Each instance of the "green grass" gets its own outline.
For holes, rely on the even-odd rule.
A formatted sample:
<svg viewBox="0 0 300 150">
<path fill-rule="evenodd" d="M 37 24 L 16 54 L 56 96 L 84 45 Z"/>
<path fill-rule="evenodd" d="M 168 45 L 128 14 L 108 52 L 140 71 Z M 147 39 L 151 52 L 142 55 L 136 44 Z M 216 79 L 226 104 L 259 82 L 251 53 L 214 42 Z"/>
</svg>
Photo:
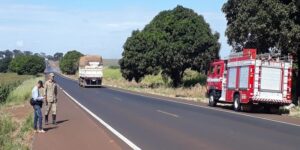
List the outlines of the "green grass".
<svg viewBox="0 0 300 150">
<path fill-rule="evenodd" d="M 21 81 L 21 82 L 25 80 L 34 77 L 30 75 L 18 75 L 15 73 L 0 73 L 0 85 L 2 85 L 9 84 L 14 82 Z"/>
<path fill-rule="evenodd" d="M 19 150 L 26 149 L 25 147 L 21 147 L 23 146 L 17 142 L 14 141 L 13 134 L 16 131 L 17 127 L 15 123 L 11 118 L 3 114 L 1 114 L 0 119 L 0 149 L 3 150 L 8 150 L 17 149 Z"/>
<path fill-rule="evenodd" d="M 121 74 L 120 69 L 116 69 L 108 67 L 105 67 L 103 71 L 103 78 L 106 79 L 120 80 L 122 79 L 122 75 Z"/>
<path fill-rule="evenodd" d="M 22 127 L 21 128 L 19 136 L 22 138 L 30 131 L 32 130 L 33 124 L 33 116 L 34 115 L 30 114 L 23 123 Z"/>
<path fill-rule="evenodd" d="M 33 76 L 27 75 L 18 75 L 14 73 L 0 73 L 0 104 L 5 102 L 10 92 L 15 89 L 15 88 L 25 80 L 31 78 L 33 78 Z"/>
<path fill-rule="evenodd" d="M 195 71 L 189 70 L 188 70 L 184 73 L 183 84 L 182 86 L 177 88 L 173 88 L 171 85 L 170 80 L 166 81 L 164 81 L 161 75 L 162 74 L 154 75 L 148 75 L 144 77 L 140 83 L 130 82 L 126 81 L 122 76 L 119 68 L 105 67 L 103 72 L 104 72 L 103 84 L 117 87 L 140 92 L 144 92 L 148 93 L 157 94 L 165 96 L 176 97 L 183 97 L 188 99 L 204 101 L 204 99 L 206 91 L 205 85 L 206 81 L 206 76 L 199 73 Z"/>
<path fill-rule="evenodd" d="M 191 87 L 197 85 L 195 84 L 205 85 L 206 83 L 206 76 L 195 71 L 189 69 L 185 71 L 183 81 L 183 86 L 186 87 Z M 160 73 L 157 75 L 148 75 L 143 78 L 141 82 L 142 85 L 151 87 L 166 86 L 170 86 L 170 79 L 166 84 L 163 79 Z M 103 72 L 104 76 L 104 80 L 108 79 L 111 80 L 124 80 L 121 73 L 119 68 L 109 67 L 105 67 Z"/>
<path fill-rule="evenodd" d="M 6 114 L 0 113 L 1 114 L 0 119 L 0 149 L 3 150 L 29 150 L 29 148 L 23 144 L 22 143 L 26 136 L 32 129 L 32 125 L 33 119 L 32 115 L 28 116 L 28 117 L 24 122 L 19 125 L 17 122 L 13 121 L 11 117 L 4 115 Z"/>
<path fill-rule="evenodd" d="M 23 102 L 28 100 L 30 98 L 31 92 L 33 87 L 37 84 L 38 80 L 42 80 L 45 78 L 41 77 L 36 77 L 38 78 L 34 78 L 26 80 L 20 85 L 11 92 L 9 94 L 6 100 L 6 103 L 10 105 L 14 105 L 23 103 Z"/>
</svg>

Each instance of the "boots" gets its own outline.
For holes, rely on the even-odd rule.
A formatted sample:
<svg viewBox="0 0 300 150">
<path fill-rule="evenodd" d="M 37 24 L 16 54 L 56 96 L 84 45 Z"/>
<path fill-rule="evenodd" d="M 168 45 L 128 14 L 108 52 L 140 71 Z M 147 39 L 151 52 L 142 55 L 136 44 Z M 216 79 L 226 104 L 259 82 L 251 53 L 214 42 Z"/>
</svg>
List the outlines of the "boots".
<svg viewBox="0 0 300 150">
<path fill-rule="evenodd" d="M 48 115 L 45 115 L 45 125 L 48 125 Z"/>
<path fill-rule="evenodd" d="M 52 114 L 52 124 L 56 125 L 56 115 Z"/>
</svg>

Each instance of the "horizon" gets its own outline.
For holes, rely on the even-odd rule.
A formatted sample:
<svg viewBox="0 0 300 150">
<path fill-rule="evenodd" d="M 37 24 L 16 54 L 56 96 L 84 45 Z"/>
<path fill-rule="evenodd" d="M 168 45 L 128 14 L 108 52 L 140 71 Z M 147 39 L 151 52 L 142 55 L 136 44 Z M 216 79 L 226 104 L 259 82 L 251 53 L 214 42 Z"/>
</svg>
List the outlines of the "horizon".
<svg viewBox="0 0 300 150">
<path fill-rule="evenodd" d="M 193 0 L 189 1 L 179 0 L 167 0 L 163 2 L 156 0 L 151 0 L 141 2 L 136 0 L 126 1 L 114 0 L 107 2 L 91 1 L 69 0 L 63 1 L 50 1 L 30 0 L 25 3 L 20 0 L 3 0 L 0 9 L 0 32 L 2 32 L 0 43 L 0 51 L 17 49 L 23 51 L 31 51 L 34 53 L 39 53 L 43 52 L 48 55 L 52 55 L 57 52 L 61 52 L 65 53 L 70 50 L 77 50 L 84 54 L 97 54 L 102 56 L 107 59 L 120 59 L 123 51 L 123 45 L 128 37 L 130 36 L 132 31 L 137 29 L 142 30 L 160 11 L 173 9 L 178 5 L 192 9 L 198 14 L 203 16 L 206 22 L 208 22 L 213 32 L 220 32 L 220 37 L 219 42 L 221 43 L 220 58 L 229 54 L 231 48 L 227 43 L 227 39 L 225 35 L 227 21 L 221 9 L 226 0 L 215 0 L 207 2 Z"/>
</svg>

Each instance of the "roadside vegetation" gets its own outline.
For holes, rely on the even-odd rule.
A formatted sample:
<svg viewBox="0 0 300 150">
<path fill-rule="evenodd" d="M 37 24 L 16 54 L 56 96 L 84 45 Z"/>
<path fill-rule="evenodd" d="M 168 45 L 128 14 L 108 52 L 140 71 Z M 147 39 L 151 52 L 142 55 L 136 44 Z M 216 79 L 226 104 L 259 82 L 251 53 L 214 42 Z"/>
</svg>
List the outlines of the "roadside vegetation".
<svg viewBox="0 0 300 150">
<path fill-rule="evenodd" d="M 61 58 L 61 60 L 59 61 L 59 65 L 61 72 L 62 70 L 62 73 L 68 74 L 72 75 L 70 74 L 75 74 L 78 69 L 78 62 L 80 57 L 84 55 L 79 52 L 75 50 L 73 50 L 68 52 Z"/>
<path fill-rule="evenodd" d="M 170 79 L 163 79 L 160 73 L 156 75 L 146 75 L 140 82 L 130 81 L 125 80 L 122 76 L 120 69 L 115 67 L 105 67 L 104 70 L 103 84 L 115 87 L 123 88 L 129 90 L 147 93 L 156 94 L 164 96 L 174 97 L 178 97 L 190 100 L 206 102 L 205 97 L 206 90 L 205 86 L 206 80 L 206 76 L 199 73 L 195 71 L 190 70 L 186 70 L 184 74 L 182 86 L 178 87 L 173 87 Z"/>
<path fill-rule="evenodd" d="M 8 97 L 10 92 L 13 90 L 20 84 L 25 80 L 33 77 L 34 76 L 26 75 L 21 75 L 23 76 L 18 75 L 15 73 L 0 73 L 0 104 L 5 102 L 7 98 Z"/>
<path fill-rule="evenodd" d="M 0 85 L 1 85 L 0 89 L 9 89 L 7 90 L 1 90 L 0 95 L 6 95 L 1 98 L 0 109 L 0 150 L 9 150 L 13 149 L 24 150 L 31 149 L 32 139 L 33 134 L 32 127 L 33 119 L 31 106 L 29 104 L 29 100 L 32 88 L 36 84 L 38 80 L 43 80 L 43 77 L 41 75 L 40 77 L 28 75 L 18 75 L 14 73 L 0 73 Z"/>
</svg>

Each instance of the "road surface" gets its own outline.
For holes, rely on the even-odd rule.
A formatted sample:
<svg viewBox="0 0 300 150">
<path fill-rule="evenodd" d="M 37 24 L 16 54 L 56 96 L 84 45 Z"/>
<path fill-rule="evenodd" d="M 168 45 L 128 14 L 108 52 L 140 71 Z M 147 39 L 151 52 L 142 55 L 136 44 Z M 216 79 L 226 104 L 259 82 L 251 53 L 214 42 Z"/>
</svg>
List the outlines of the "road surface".
<svg viewBox="0 0 300 150">
<path fill-rule="evenodd" d="M 60 86 L 80 103 L 123 135 L 135 144 L 142 149 L 151 150 L 158 149 L 171 150 L 184 149 L 182 150 L 193 149 L 199 150 L 203 149 L 207 150 L 211 149 L 234 150 L 251 150 L 255 149 L 274 150 L 280 150 L 284 149 L 295 150 L 299 150 L 300 146 L 300 126 L 297 126 L 250 117 L 233 113 L 229 113 L 221 111 L 166 101 L 160 99 L 133 94 L 112 89 L 107 87 L 97 88 L 82 88 L 78 86 L 77 82 L 57 75 L 56 80 Z M 47 71 L 51 71 L 50 67 Z"/>
</svg>

